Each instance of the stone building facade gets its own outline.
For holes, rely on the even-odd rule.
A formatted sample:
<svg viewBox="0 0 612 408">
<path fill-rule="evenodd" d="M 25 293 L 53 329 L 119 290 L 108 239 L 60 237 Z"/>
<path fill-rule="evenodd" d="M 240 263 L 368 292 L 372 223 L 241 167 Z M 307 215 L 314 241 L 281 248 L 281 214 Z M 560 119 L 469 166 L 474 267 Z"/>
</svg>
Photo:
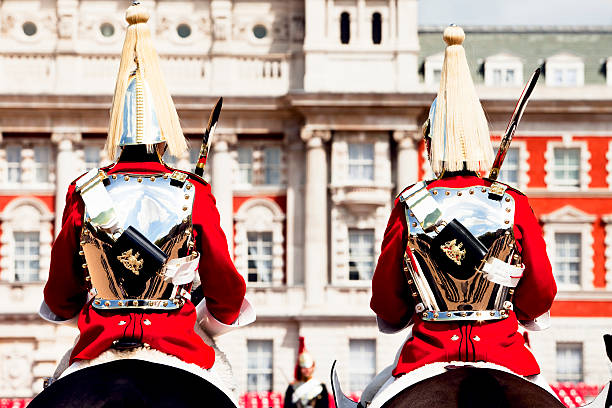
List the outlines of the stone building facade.
<svg viewBox="0 0 612 408">
<path fill-rule="evenodd" d="M 417 0 L 144 0 L 152 15 L 149 23 L 184 129 L 194 148 L 182 158 L 166 158 L 170 164 L 191 170 L 208 113 L 218 95 L 226 97 L 207 175 L 212 186 L 232 257 L 248 283 L 248 296 L 257 308 L 258 320 L 252 326 L 218 339 L 231 360 L 241 390 L 284 390 L 292 375 L 299 335 L 317 360 L 317 376 L 327 380 L 332 360 L 338 359 L 346 390 L 359 391 L 373 374 L 390 364 L 406 333 L 380 335 L 369 307 L 370 283 L 394 195 L 419 178 L 430 176 L 419 129 L 434 96 L 443 53 L 442 28 L 417 27 Z M 36 315 L 48 269 L 51 244 L 60 227 L 67 184 L 87 169 L 109 163 L 101 151 L 125 27 L 122 14 L 130 2 L 113 0 L 2 0 L 0 4 L 0 357 L 0 397 L 29 397 L 42 389 L 42 377 L 52 374 L 58 358 L 73 344 L 76 330 L 45 323 Z M 504 169 L 504 179 L 527 193 L 543 226 L 561 292 L 552 310 L 553 329 L 531 335 L 531 344 L 548 380 L 570 380 L 602 384 L 611 377 L 600 336 L 612 327 L 612 85 L 612 51 L 604 47 L 612 38 L 612 29 L 575 28 L 490 29 L 467 29 L 466 48 L 494 137 L 499 139 L 526 78 L 534 67 L 545 63 L 546 75 L 533 96 Z"/>
</svg>

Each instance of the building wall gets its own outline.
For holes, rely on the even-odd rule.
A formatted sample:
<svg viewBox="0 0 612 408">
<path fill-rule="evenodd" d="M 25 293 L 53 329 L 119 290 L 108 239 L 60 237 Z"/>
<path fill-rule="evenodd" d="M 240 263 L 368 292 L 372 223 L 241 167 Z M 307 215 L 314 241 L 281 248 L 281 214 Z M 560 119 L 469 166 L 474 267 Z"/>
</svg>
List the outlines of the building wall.
<svg viewBox="0 0 612 408">
<path fill-rule="evenodd" d="M 419 178 L 431 176 L 419 130 L 435 94 L 426 72 L 434 73 L 435 57 L 421 79 L 417 62 L 443 50 L 441 37 L 436 45 L 427 33 L 417 33 L 416 1 L 325 0 L 293 1 L 147 1 L 142 2 L 153 10 L 150 24 L 185 132 L 190 138 L 193 152 L 167 162 L 191 170 L 208 113 L 218 94 L 226 96 L 207 174 L 213 188 L 231 254 L 248 281 L 248 232 L 271 233 L 272 267 L 269 281 L 249 282 L 248 296 L 256 307 L 259 318 L 252 326 L 219 338 L 218 343 L 231 361 L 240 391 L 247 390 L 248 340 L 272 340 L 272 390 L 283 391 L 291 378 L 300 335 L 317 361 L 316 376 L 327 381 L 332 360 L 337 359 L 344 388 L 350 391 L 350 340 L 374 340 L 376 372 L 391 363 L 406 334 L 382 335 L 369 308 L 370 279 L 351 280 L 351 235 L 371 239 L 374 266 L 394 195 Z M 61 212 L 68 183 L 89 167 L 109 163 L 103 154 L 94 155 L 102 147 L 123 34 L 123 3 L 115 1 L 4 1 L 0 5 L 0 135 L 0 352 L 10 363 L 0 367 L 0 397 L 26 397 L 41 391 L 42 377 L 51 375 L 58 360 L 72 346 L 77 329 L 45 324 L 37 315 L 48 266 L 51 242 L 61 226 Z M 555 87 L 541 80 L 512 145 L 519 149 L 516 186 L 527 194 L 551 246 L 558 232 L 580 232 L 580 285 L 561 287 L 552 311 L 553 329 L 531 334 L 532 347 L 547 379 L 557 379 L 556 343 L 582 343 L 584 381 L 601 385 L 611 377 L 600 336 L 611 326 L 612 238 L 611 102 L 609 86 L 589 79 L 593 71 L 588 65 L 586 86 Z M 521 88 L 484 83 L 478 87 L 495 141 L 503 131 Z M 22 282 L 15 279 L 15 232 L 39 233 L 38 279 Z M 554 147 L 578 148 L 580 183 L 575 187 L 553 188 Z M 266 162 L 267 148 L 279 148 L 278 180 L 266 182 L 271 162 Z M 349 44 L 340 43 L 340 19 L 344 11 L 353 17 Z M 382 14 L 382 44 L 371 43 L 371 14 Z M 362 167 L 351 170 L 353 146 L 358 146 Z M 35 22 L 38 32 L 30 37 L 23 32 L 25 22 Z M 101 25 L 110 22 L 116 31 L 109 37 L 102 36 Z M 177 30 L 182 23 L 188 25 L 192 33 L 183 39 Z M 250 162 L 244 162 L 244 148 L 250 149 Z M 251 169 L 251 179 L 247 181 L 241 169 Z M 538 38 L 556 33 L 538 32 Z M 492 36 L 493 49 L 500 43 Z"/>
</svg>

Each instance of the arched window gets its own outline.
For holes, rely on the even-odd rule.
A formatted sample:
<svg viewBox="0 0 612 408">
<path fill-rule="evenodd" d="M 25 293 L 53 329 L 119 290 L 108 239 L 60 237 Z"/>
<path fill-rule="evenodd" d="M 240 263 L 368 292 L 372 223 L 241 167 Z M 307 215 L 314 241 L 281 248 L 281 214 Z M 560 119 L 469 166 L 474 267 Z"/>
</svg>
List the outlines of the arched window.
<svg viewBox="0 0 612 408">
<path fill-rule="evenodd" d="M 262 286 L 279 286 L 283 284 L 284 278 L 284 227 L 285 215 L 280 207 L 274 201 L 263 198 L 253 198 L 244 202 L 234 217 L 235 223 L 235 265 L 249 283 Z"/>
<path fill-rule="evenodd" d="M 342 12 L 340 18 L 340 35 L 341 43 L 344 44 L 348 44 L 350 40 L 350 14 L 347 12 Z"/>
<path fill-rule="evenodd" d="M 4 281 L 15 282 L 35 282 L 47 280 L 51 249 L 53 221 L 54 217 L 47 207 L 45 203 L 36 198 L 26 197 L 20 197 L 10 202 L 0 214 L 0 219 L 2 230 L 0 237 L 0 275 Z"/>
<path fill-rule="evenodd" d="M 372 14 L 372 40 L 374 44 L 380 44 L 382 39 L 382 28 L 381 30 L 382 22 L 382 18 L 380 13 L 376 12 Z"/>
</svg>

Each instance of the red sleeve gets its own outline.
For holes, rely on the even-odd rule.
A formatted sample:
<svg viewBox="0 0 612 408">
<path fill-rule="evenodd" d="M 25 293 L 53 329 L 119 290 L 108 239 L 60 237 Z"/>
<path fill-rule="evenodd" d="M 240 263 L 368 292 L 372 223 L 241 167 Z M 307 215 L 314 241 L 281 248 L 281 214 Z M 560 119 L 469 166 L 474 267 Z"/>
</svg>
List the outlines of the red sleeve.
<svg viewBox="0 0 612 408">
<path fill-rule="evenodd" d="M 403 258 L 406 247 L 408 234 L 403 205 L 397 200 L 388 222 L 384 236 L 380 254 L 372 281 L 372 295 L 370 306 L 377 316 L 393 326 L 404 327 L 409 321 L 414 311 L 414 303 L 410 295 L 410 291 L 403 270 Z"/>
<path fill-rule="evenodd" d="M 197 189 L 193 209 L 193 220 L 196 237 L 196 246 L 200 254 L 199 272 L 207 307 L 216 319 L 226 324 L 231 324 L 237 319 L 246 291 L 246 287 L 244 279 L 237 271 L 229 255 L 226 237 L 220 226 L 220 217 L 209 185 L 194 180 Z"/>
<path fill-rule="evenodd" d="M 44 300 L 53 313 L 63 318 L 68 319 L 76 315 L 82 308 L 87 298 L 87 286 L 85 280 L 85 275 L 81 266 L 81 260 L 78 254 L 80 246 L 79 239 L 84 211 L 84 204 L 79 194 L 75 192 L 75 183 L 69 185 L 62 221 L 62 228 L 52 247 L 50 264 L 49 277 L 44 289 Z"/>
<path fill-rule="evenodd" d="M 547 312 L 552 304 L 557 290 L 550 262 L 547 255 L 545 243 L 540 226 L 525 196 L 519 195 L 514 195 L 516 204 L 515 211 L 515 236 L 520 248 L 525 270 L 516 288 L 513 301 L 517 318 L 521 320 L 531 320 Z"/>
</svg>

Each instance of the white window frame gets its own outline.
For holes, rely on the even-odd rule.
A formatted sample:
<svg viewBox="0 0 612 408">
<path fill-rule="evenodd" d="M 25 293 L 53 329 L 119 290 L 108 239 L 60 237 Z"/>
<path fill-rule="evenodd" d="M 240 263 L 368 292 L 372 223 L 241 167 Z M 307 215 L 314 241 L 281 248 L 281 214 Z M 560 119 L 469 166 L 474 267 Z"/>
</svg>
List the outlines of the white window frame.
<svg viewBox="0 0 612 408">
<path fill-rule="evenodd" d="M 592 290 L 594 287 L 594 275 L 593 271 L 594 265 L 594 253 L 593 246 L 594 240 L 592 232 L 594 223 L 597 217 L 586 213 L 569 205 L 567 205 L 551 213 L 542 216 L 541 220 L 545 223 L 543 227 L 544 236 L 550 261 L 554 271 L 556 249 L 555 236 L 556 233 L 578 233 L 581 237 L 581 257 L 579 275 L 579 285 L 569 284 L 558 284 L 559 289 L 565 291 L 571 291 Z"/>
<path fill-rule="evenodd" d="M 351 267 L 350 264 L 351 259 L 350 248 L 351 250 L 350 239 L 351 231 L 358 231 L 359 233 L 372 232 L 372 264 L 371 271 L 368 272 L 373 275 L 376 264 L 376 233 L 375 229 L 371 228 L 348 228 L 348 256 L 347 260 L 349 264 L 348 267 L 349 277 L 349 281 L 353 282 L 357 281 L 361 281 L 361 282 L 365 281 L 367 282 L 371 281 L 371 278 L 367 279 L 362 279 L 362 278 L 350 280 Z"/>
<path fill-rule="evenodd" d="M 9 194 L 13 192 L 17 194 L 23 194 L 24 189 L 30 193 L 48 193 L 55 190 L 56 165 L 55 148 L 50 139 L 31 138 L 17 139 L 8 138 L 0 144 L 0 190 Z M 18 146 L 21 150 L 20 156 L 21 160 L 19 164 L 20 178 L 20 182 L 8 182 L 8 163 L 6 155 L 6 146 Z M 34 148 L 39 146 L 49 148 L 49 158 L 48 167 L 49 175 L 46 181 L 42 182 L 36 180 L 36 165 Z"/>
<path fill-rule="evenodd" d="M 545 182 L 549 190 L 556 191 L 586 191 L 591 180 L 590 174 L 591 166 L 589 162 L 591 156 L 589 151 L 587 141 L 579 141 L 571 140 L 571 136 L 564 136 L 562 141 L 548 141 L 545 156 Z M 554 161 L 554 150 L 557 148 L 569 149 L 576 148 L 580 150 L 579 177 L 579 183 L 578 187 L 555 185 L 554 170 L 555 170 Z"/>
<path fill-rule="evenodd" d="M 560 53 L 546 59 L 546 74 L 545 76 L 546 86 L 555 87 L 579 87 L 584 85 L 584 61 L 579 57 L 565 53 Z M 576 70 L 576 84 L 567 84 L 565 78 L 569 70 Z M 561 83 L 555 83 L 555 70 L 562 70 L 564 78 Z"/>
<path fill-rule="evenodd" d="M 356 184 L 371 184 L 375 182 L 376 176 L 375 172 L 376 170 L 376 156 L 375 147 L 374 143 L 362 142 L 347 142 L 347 153 L 348 161 L 347 165 L 348 169 L 347 179 Z M 371 166 L 372 168 L 372 178 L 362 178 L 354 177 L 350 174 L 350 170 L 351 166 L 360 166 L 358 167 Z M 360 151 L 361 154 L 365 148 L 371 148 L 372 152 L 372 157 L 371 162 L 368 160 L 362 157 L 351 159 L 350 155 L 350 151 L 351 145 L 357 147 Z"/>
<path fill-rule="evenodd" d="M 16 282 L 15 277 L 14 257 L 15 249 L 14 232 L 35 232 L 39 233 L 39 241 L 40 245 L 39 256 L 39 280 L 33 283 L 44 281 L 48 278 L 51 250 L 51 244 L 53 240 L 52 232 L 54 220 L 54 216 L 43 202 L 35 198 L 29 197 L 19 197 L 9 203 L 0 215 L 2 233 L 0 236 L 0 276 L 3 281 L 13 282 L 21 284 L 27 282 Z"/>
<path fill-rule="evenodd" d="M 274 341 L 271 339 L 247 339 L 247 356 L 246 373 L 246 387 L 248 392 L 266 392 L 274 390 Z M 269 371 L 266 369 L 261 368 L 255 369 L 255 372 L 251 371 L 248 366 L 249 350 L 249 342 L 267 343 L 271 345 L 271 351 L 270 349 L 271 358 L 271 367 Z M 271 374 L 270 386 L 270 390 L 264 390 L 248 391 L 248 374 L 264 375 Z"/>
<path fill-rule="evenodd" d="M 517 184 L 511 187 L 517 188 L 522 191 L 526 190 L 529 183 L 529 171 L 530 167 L 529 162 L 529 153 L 526 141 L 519 140 L 513 139 L 512 143 L 510 148 L 518 149 L 518 169 Z M 494 147 L 495 151 L 497 151 L 501 142 L 495 142 Z M 502 172 L 504 168 L 502 163 L 501 170 Z"/>
<path fill-rule="evenodd" d="M 612 86 L 612 57 L 608 57 L 606 60 L 606 82 L 608 86 Z"/>
<path fill-rule="evenodd" d="M 273 261 L 273 256 L 272 252 L 273 248 L 273 235 L 272 231 L 247 231 L 247 246 L 249 248 L 255 245 L 257 249 L 255 254 L 247 253 L 247 270 L 246 274 L 248 283 L 270 283 L 272 280 L 273 269 L 272 265 Z M 269 271 L 261 271 L 257 266 L 255 273 L 258 278 L 254 281 L 250 279 L 251 272 L 250 261 L 254 260 L 257 265 L 259 261 L 270 261 L 270 267 Z M 257 240 L 251 241 L 248 237 L 253 234 L 255 234 Z M 269 246 L 270 254 L 264 254 L 264 248 Z M 262 239 L 264 235 L 269 236 L 270 240 L 269 241 Z M 265 276 L 268 279 L 261 279 Z M 267 276 L 269 272 L 269 277 Z"/>
<path fill-rule="evenodd" d="M 235 179 L 234 191 L 241 193 L 251 193 L 255 191 L 270 192 L 274 192 L 285 189 L 287 181 L 286 170 L 286 161 L 287 153 L 281 140 L 259 140 L 254 142 L 246 141 L 240 141 L 239 146 L 234 149 L 232 153 L 234 161 L 234 181 Z M 276 147 L 280 149 L 279 180 L 279 184 L 266 184 L 266 177 L 265 148 Z M 251 182 L 247 183 L 241 182 L 239 174 L 240 169 L 239 156 L 239 148 L 251 149 L 252 153 L 251 160 Z"/>
<path fill-rule="evenodd" d="M 585 375 L 585 369 L 584 342 L 570 342 L 562 341 L 555 343 L 555 381 L 564 381 L 583 382 Z M 580 374 L 581 378 L 575 380 L 565 379 L 560 380 L 558 377 L 559 373 L 559 366 L 558 353 L 560 345 L 567 346 L 580 346 L 580 357 L 581 361 Z"/>
<path fill-rule="evenodd" d="M 377 348 L 376 339 L 350 338 L 349 341 L 349 387 L 351 392 L 359 392 L 364 390 L 352 390 L 352 375 L 357 374 L 357 375 L 370 374 L 372 380 L 376 375 L 377 353 Z M 366 344 L 370 344 L 373 346 L 374 358 L 373 371 L 366 371 L 362 364 L 352 364 L 354 363 L 358 363 L 351 352 L 351 345 L 358 342 Z"/>
<path fill-rule="evenodd" d="M 424 67 L 424 80 L 425 84 L 437 88 L 439 85 L 439 81 L 435 77 L 434 71 L 439 70 L 441 73 L 444 59 L 444 53 L 438 53 L 425 58 Z"/>
<path fill-rule="evenodd" d="M 283 233 L 285 219 L 285 215 L 280 207 L 273 200 L 262 198 L 252 198 L 244 202 L 234 217 L 235 225 L 235 263 L 238 270 L 247 281 L 248 277 L 248 232 L 272 232 L 272 241 L 273 245 L 272 252 L 273 257 L 272 266 L 272 279 L 270 283 L 253 282 L 249 282 L 249 286 L 282 286 L 285 274 L 284 255 L 285 250 L 284 246 L 285 240 Z"/>
<path fill-rule="evenodd" d="M 486 58 L 484 65 L 484 81 L 486 86 L 509 87 L 521 86 L 523 82 L 523 64 L 520 58 L 509 54 L 497 54 Z M 500 70 L 503 74 L 509 70 L 514 70 L 514 78 L 512 82 L 507 83 L 502 79 L 501 84 L 496 84 L 494 80 L 494 74 L 495 70 Z"/>
</svg>

